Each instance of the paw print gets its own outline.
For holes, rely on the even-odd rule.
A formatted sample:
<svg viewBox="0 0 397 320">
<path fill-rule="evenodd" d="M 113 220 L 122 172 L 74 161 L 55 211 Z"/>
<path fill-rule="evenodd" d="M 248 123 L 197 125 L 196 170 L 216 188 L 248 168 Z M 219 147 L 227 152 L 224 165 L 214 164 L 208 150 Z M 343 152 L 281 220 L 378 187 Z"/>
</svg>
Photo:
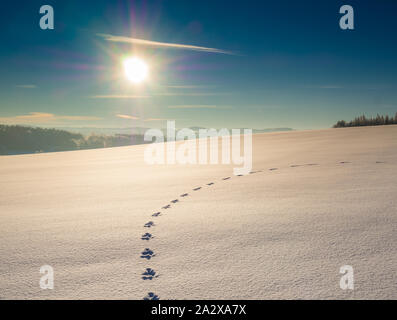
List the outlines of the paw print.
<svg viewBox="0 0 397 320">
<path fill-rule="evenodd" d="M 158 277 L 158 276 L 154 270 L 150 268 L 146 268 L 146 270 L 143 274 L 142 272 L 142 279 L 145 280 L 151 280 Z"/>
<path fill-rule="evenodd" d="M 148 233 L 144 233 L 146 234 L 142 235 L 141 239 L 143 240 L 150 241 L 148 240 L 155 238 L 151 235 L 153 234 Z"/>
<path fill-rule="evenodd" d="M 153 227 L 154 226 L 154 222 L 151 221 L 147 223 L 144 225 L 144 227 L 149 228 Z"/>
<path fill-rule="evenodd" d="M 149 260 L 153 257 L 155 256 L 154 252 L 148 248 L 146 248 L 141 254 L 141 258 Z"/>
<path fill-rule="evenodd" d="M 149 292 L 147 296 L 142 299 L 145 300 L 159 300 L 159 296 L 155 295 L 153 292 Z"/>
</svg>

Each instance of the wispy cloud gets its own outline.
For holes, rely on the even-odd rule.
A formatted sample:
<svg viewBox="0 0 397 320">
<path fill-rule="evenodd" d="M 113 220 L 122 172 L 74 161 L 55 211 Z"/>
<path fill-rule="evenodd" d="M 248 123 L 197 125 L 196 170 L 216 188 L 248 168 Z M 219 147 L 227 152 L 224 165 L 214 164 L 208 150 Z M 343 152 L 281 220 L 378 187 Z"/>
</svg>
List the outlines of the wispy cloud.
<svg viewBox="0 0 397 320">
<path fill-rule="evenodd" d="M 37 88 L 37 86 L 33 84 L 23 84 L 19 85 L 16 85 L 17 88 L 29 89 L 33 89 Z"/>
<path fill-rule="evenodd" d="M 53 115 L 54 118 L 58 120 L 64 120 L 81 121 L 93 121 L 100 120 L 103 118 L 91 116 L 61 116 Z"/>
<path fill-rule="evenodd" d="M 156 96 L 216 96 L 229 95 L 232 93 L 222 92 L 163 92 L 165 93 L 161 93 L 153 94 Z"/>
<path fill-rule="evenodd" d="M 137 99 L 146 98 L 150 98 L 150 96 L 148 95 L 95 95 L 93 96 L 89 96 L 89 98 L 94 99 Z"/>
<path fill-rule="evenodd" d="M 159 118 L 148 118 L 143 120 L 146 122 L 155 121 L 175 121 L 176 119 Z M 180 118 L 179 120 L 181 120 Z"/>
<path fill-rule="evenodd" d="M 226 95 L 230 95 L 230 93 L 205 92 L 163 92 L 161 93 L 153 93 L 150 95 L 122 95 L 118 94 L 112 95 L 96 95 L 90 96 L 87 98 L 94 99 L 141 99 L 150 98 L 156 96 L 193 96 L 191 97 L 198 96 L 213 96 Z"/>
<path fill-rule="evenodd" d="M 306 88 L 319 89 L 343 89 L 343 86 L 337 85 L 314 85 L 312 86 L 308 85 L 310 86 L 305 86 Z"/>
<path fill-rule="evenodd" d="M 213 48 L 204 47 L 192 45 L 161 42 L 135 38 L 126 37 L 122 36 L 117 36 L 105 34 L 96 34 L 99 36 L 103 37 L 106 41 L 122 43 L 128 43 L 137 45 L 153 47 L 160 48 L 168 48 L 188 50 L 205 52 L 212 53 L 232 55 L 235 55 L 235 53 L 229 51 Z"/>
<path fill-rule="evenodd" d="M 9 117 L 0 117 L 0 122 L 8 124 L 22 124 L 39 123 L 58 122 L 63 120 L 72 121 L 93 121 L 100 120 L 103 118 L 88 116 L 65 116 L 57 115 L 49 113 L 36 112 L 32 112 L 28 114 Z"/>
<path fill-rule="evenodd" d="M 342 86 L 334 85 L 322 85 L 324 86 L 320 86 L 317 88 L 326 89 L 340 89 L 344 88 Z"/>
<path fill-rule="evenodd" d="M 117 114 L 116 117 L 124 119 L 134 120 L 138 120 L 139 118 L 140 117 L 130 116 L 132 115 Z"/>
<path fill-rule="evenodd" d="M 175 89 L 194 89 L 211 88 L 215 88 L 215 86 L 196 85 L 168 85 L 164 87 Z"/>
<path fill-rule="evenodd" d="M 168 108 L 173 109 L 217 109 L 215 108 L 224 109 L 229 109 L 232 107 L 228 106 L 224 106 L 208 105 L 177 105 L 173 106 L 168 106 Z"/>
</svg>

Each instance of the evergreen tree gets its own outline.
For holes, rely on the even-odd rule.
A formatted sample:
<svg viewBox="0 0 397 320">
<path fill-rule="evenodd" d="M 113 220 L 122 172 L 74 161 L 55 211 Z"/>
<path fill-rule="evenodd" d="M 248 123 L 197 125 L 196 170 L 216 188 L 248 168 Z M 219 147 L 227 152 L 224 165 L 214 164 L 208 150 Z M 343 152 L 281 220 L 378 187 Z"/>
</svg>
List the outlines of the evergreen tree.
<svg viewBox="0 0 397 320">
<path fill-rule="evenodd" d="M 387 115 L 386 116 L 378 114 L 377 115 L 376 117 L 372 117 L 368 118 L 364 115 L 357 117 L 353 120 L 347 122 L 343 120 L 339 120 L 333 127 L 335 128 L 350 127 L 365 126 L 369 126 L 388 125 L 397 124 L 397 112 L 394 117 L 394 118 Z"/>
</svg>

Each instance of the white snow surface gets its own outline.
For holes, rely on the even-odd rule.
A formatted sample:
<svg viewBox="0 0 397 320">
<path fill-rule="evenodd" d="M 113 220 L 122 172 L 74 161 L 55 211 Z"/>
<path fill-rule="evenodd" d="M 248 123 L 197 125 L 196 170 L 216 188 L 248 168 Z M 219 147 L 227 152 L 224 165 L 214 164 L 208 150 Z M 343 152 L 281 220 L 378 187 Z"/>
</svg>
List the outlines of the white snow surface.
<svg viewBox="0 0 397 320">
<path fill-rule="evenodd" d="M 253 137 L 254 164 L 253 171 L 262 171 L 242 177 L 233 176 L 233 165 L 148 165 L 143 160 L 144 145 L 105 149 L 0 157 L 0 299 L 141 299 L 152 291 L 162 299 L 397 299 L 397 126 L 384 126 L 258 134 Z M 54 290 L 41 290 L 39 268 L 44 265 L 51 265 L 55 270 Z M 342 290 L 339 285 L 340 277 L 339 268 L 350 264 L 354 269 L 354 290 Z M 146 268 L 154 268 L 158 277 L 152 280 L 142 280 L 142 274 Z M 139 257 L 145 248 L 150 248 L 156 255 L 149 260 Z M 155 237 L 146 242 L 140 238 L 147 231 Z M 167 210 L 160 209 L 175 199 L 180 200 Z M 150 228 L 143 227 L 150 220 L 156 224 Z M 163 212 L 158 218 L 150 215 L 159 211 Z"/>
</svg>

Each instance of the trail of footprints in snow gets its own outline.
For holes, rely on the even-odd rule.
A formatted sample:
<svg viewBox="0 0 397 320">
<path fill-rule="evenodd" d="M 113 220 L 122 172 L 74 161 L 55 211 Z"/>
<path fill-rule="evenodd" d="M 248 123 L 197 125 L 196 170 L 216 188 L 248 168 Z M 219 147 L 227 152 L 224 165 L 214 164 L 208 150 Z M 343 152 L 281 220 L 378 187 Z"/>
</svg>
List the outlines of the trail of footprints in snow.
<svg viewBox="0 0 397 320">
<path fill-rule="evenodd" d="M 152 280 L 159 277 L 155 270 L 147 268 L 142 274 L 142 280 Z M 145 248 L 141 253 L 141 258 L 143 259 L 150 260 L 156 256 L 153 251 L 149 248 Z M 158 300 L 161 298 L 153 292 L 149 292 L 142 300 Z M 316 163 L 300 164 L 294 164 L 290 165 L 290 168 L 294 168 L 306 166 L 316 166 L 320 165 Z M 141 240 L 146 241 L 150 241 L 155 237 L 150 233 L 146 233 L 141 236 Z M 155 226 L 154 221 L 150 221 L 143 226 L 146 228 L 151 228 Z M 171 204 L 167 204 L 166 206 L 162 207 L 163 211 L 171 208 Z M 157 212 L 153 214 L 152 213 L 152 217 L 157 217 L 161 216 L 161 212 Z M 263 172 L 261 169 L 257 171 L 252 171 L 249 173 L 250 175 L 258 173 Z M 180 203 L 179 198 L 171 201 L 172 204 Z M 190 196 L 187 192 L 179 196 L 183 198 Z M 344 161 L 340 161 L 339 164 L 349 164 L 352 162 Z M 275 171 L 280 170 L 277 168 L 271 168 L 267 171 Z M 202 187 L 198 187 L 193 189 L 193 191 L 198 191 L 202 189 Z M 382 164 L 387 163 L 382 161 L 376 161 L 376 164 Z M 231 179 L 231 177 L 226 177 L 221 180 L 226 181 Z M 214 182 L 207 183 L 207 186 L 211 186 L 215 184 Z M 239 178 L 245 175 L 237 175 Z"/>
<path fill-rule="evenodd" d="M 155 257 L 155 255 L 153 251 L 148 248 L 146 248 L 141 254 L 141 258 L 144 259 L 150 260 L 151 258 Z"/>
<path fill-rule="evenodd" d="M 142 273 L 142 279 L 145 280 L 153 280 L 153 279 L 158 277 L 158 276 L 154 270 L 150 268 L 146 268 L 146 271 Z"/>
<path fill-rule="evenodd" d="M 153 234 L 147 233 L 146 233 L 141 236 L 141 240 L 150 241 L 148 240 L 155 238 L 151 235 Z"/>
</svg>

